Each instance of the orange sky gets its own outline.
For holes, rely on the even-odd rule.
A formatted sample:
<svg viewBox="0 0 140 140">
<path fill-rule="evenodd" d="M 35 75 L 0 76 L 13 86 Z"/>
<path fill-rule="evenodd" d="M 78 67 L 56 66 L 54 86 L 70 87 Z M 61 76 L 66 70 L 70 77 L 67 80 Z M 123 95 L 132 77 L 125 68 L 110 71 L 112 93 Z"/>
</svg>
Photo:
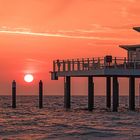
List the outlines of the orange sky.
<svg viewBox="0 0 140 140">
<path fill-rule="evenodd" d="M 103 56 L 107 54 L 110 54 L 121 57 L 126 56 L 126 52 L 122 49 L 118 48 L 118 44 L 135 44 L 140 43 L 140 34 L 132 30 L 132 26 L 140 26 L 140 0 L 66 0 L 0 0 L 0 72 L 0 94 L 10 94 L 11 82 L 14 78 L 17 82 L 19 95 L 24 94 L 37 94 L 38 89 L 37 86 L 39 80 L 42 79 L 44 82 L 44 89 L 46 94 L 63 94 L 63 79 L 56 81 L 51 81 L 49 72 L 52 68 L 52 60 L 58 58 L 63 59 L 67 58 L 92 57 Z M 87 79 L 83 77 L 83 80 L 74 78 L 72 81 L 72 90 L 74 95 L 82 94 L 86 95 L 87 89 Z M 103 89 L 98 88 L 101 82 L 104 83 L 104 79 L 100 78 L 95 80 L 96 84 L 96 94 L 104 94 L 105 88 L 103 83 Z M 27 73 L 32 73 L 35 79 L 33 83 L 28 84 L 24 82 L 23 77 Z M 127 94 L 127 86 L 128 80 L 120 80 L 122 84 L 121 89 L 122 94 Z"/>
</svg>

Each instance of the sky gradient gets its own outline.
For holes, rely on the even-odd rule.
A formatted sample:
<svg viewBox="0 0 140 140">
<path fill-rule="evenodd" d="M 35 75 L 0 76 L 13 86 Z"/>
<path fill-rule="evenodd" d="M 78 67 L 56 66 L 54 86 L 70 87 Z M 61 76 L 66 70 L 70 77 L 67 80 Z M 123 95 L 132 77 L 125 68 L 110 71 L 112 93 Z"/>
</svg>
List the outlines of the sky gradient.
<svg viewBox="0 0 140 140">
<path fill-rule="evenodd" d="M 140 34 L 132 29 L 133 26 L 140 26 L 140 20 L 139 16 L 140 12 L 140 0 L 68 0 L 70 1 L 62 0 L 0 0 L 0 72 L 0 94 L 4 94 L 6 95 L 11 93 L 11 82 L 14 78 L 17 82 L 19 95 L 25 94 L 34 95 L 38 93 L 38 82 L 41 78 L 44 83 L 44 90 L 45 94 L 63 94 L 63 80 L 61 77 L 59 81 L 51 81 L 49 71 L 52 71 L 52 61 L 59 58 L 60 59 L 84 57 L 94 57 L 105 56 L 107 54 L 120 57 L 126 57 L 126 52 L 117 45 L 124 44 L 136 44 L 140 43 Z M 87 89 L 87 78 L 72 78 L 72 91 L 73 95 L 77 95 L 81 94 L 86 95 Z M 105 95 L 105 79 L 101 78 L 95 78 L 95 87 L 96 95 L 103 94 Z M 121 93 L 126 95 L 128 91 L 127 87 L 128 81 L 125 79 L 121 79 L 120 82 L 121 83 L 120 87 Z M 23 78 L 26 73 L 30 73 L 33 74 L 35 79 L 33 83 L 25 83 Z M 102 83 L 103 89 L 99 88 Z M 139 81 L 137 78 L 137 84 Z M 137 85 L 137 91 L 138 89 L 138 83 Z"/>
</svg>

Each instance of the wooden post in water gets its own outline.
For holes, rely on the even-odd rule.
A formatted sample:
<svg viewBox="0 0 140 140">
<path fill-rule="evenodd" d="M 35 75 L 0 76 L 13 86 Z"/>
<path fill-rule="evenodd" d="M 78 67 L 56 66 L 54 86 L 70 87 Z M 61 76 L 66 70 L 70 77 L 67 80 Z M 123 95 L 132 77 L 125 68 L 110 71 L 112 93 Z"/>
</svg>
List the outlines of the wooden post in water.
<svg viewBox="0 0 140 140">
<path fill-rule="evenodd" d="M 16 108 L 16 82 L 17 81 L 13 80 L 12 85 L 12 108 Z"/>
<path fill-rule="evenodd" d="M 113 112 L 117 112 L 118 110 L 118 100 L 119 98 L 118 99 L 119 93 L 118 86 L 119 88 L 118 83 L 118 79 L 115 75 L 113 78 Z"/>
<path fill-rule="evenodd" d="M 129 77 L 129 109 L 132 111 L 136 110 L 135 109 L 135 77 Z"/>
<path fill-rule="evenodd" d="M 94 106 L 94 89 L 93 76 L 88 76 L 88 110 L 91 111 L 93 110 Z"/>
<path fill-rule="evenodd" d="M 64 79 L 64 108 L 69 109 L 70 109 L 71 105 L 71 77 L 70 76 L 66 76 Z"/>
<path fill-rule="evenodd" d="M 111 77 L 106 77 L 106 106 L 107 108 L 111 108 Z"/>
<path fill-rule="evenodd" d="M 119 107 L 119 83 L 117 79 L 117 97 L 116 95 L 117 99 L 117 107 Z"/>
<path fill-rule="evenodd" d="M 140 83 L 139 85 L 139 108 L 140 106 Z"/>
<path fill-rule="evenodd" d="M 43 108 L 43 84 L 42 80 L 40 80 L 39 85 L 39 107 L 40 109 Z"/>
</svg>

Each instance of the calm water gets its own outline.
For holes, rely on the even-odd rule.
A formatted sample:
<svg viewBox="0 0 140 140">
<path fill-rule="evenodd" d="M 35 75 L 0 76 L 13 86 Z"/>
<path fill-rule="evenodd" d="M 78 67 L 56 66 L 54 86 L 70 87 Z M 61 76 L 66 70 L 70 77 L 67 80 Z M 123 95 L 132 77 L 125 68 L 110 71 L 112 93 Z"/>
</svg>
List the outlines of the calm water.
<svg viewBox="0 0 140 140">
<path fill-rule="evenodd" d="M 120 107 L 118 113 L 109 112 L 111 111 L 105 109 L 105 97 L 100 96 L 95 98 L 96 102 L 95 104 L 96 108 L 93 112 L 89 112 L 86 110 L 87 106 L 87 97 L 80 97 L 78 96 L 72 97 L 72 109 L 68 111 L 63 109 L 63 96 L 44 96 L 44 109 L 38 109 L 37 106 L 38 101 L 36 96 L 19 96 L 17 99 L 17 109 L 11 109 L 11 103 L 10 96 L 1 96 L 0 99 L 0 139 L 7 140 L 11 139 L 12 140 L 16 139 L 21 140 L 44 140 L 48 139 L 61 140 L 92 140 L 92 139 L 97 140 L 140 140 L 140 111 L 138 103 L 138 97 L 136 100 L 137 108 L 137 112 L 131 112 L 127 110 L 127 104 L 128 100 L 127 97 L 120 97 Z"/>
</svg>

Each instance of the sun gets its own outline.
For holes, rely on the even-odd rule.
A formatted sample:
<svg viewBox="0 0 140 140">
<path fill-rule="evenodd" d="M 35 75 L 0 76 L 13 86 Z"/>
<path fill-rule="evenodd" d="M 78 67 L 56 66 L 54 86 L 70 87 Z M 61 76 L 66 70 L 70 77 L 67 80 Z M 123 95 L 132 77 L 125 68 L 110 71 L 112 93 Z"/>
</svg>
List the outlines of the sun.
<svg viewBox="0 0 140 140">
<path fill-rule="evenodd" d="M 28 83 L 32 82 L 34 79 L 33 75 L 31 74 L 26 74 L 24 77 L 24 81 Z"/>
</svg>

